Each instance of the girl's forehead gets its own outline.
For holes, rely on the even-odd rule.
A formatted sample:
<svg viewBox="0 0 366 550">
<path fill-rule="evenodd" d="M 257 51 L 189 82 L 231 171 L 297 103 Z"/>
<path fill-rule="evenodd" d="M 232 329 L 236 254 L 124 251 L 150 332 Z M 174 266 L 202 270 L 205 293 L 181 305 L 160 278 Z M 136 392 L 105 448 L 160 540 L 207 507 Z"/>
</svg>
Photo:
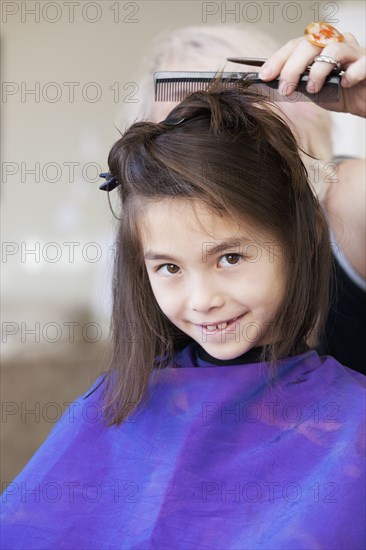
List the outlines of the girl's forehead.
<svg viewBox="0 0 366 550">
<path fill-rule="evenodd" d="M 162 239 L 202 237 L 202 238 L 223 240 L 230 238 L 246 236 L 254 240 L 260 236 L 258 229 L 254 227 L 253 223 L 245 219 L 245 216 L 235 218 L 226 212 L 217 212 L 206 204 L 198 199 L 189 200 L 189 199 L 172 197 L 174 198 L 164 198 L 158 201 L 150 201 L 145 204 L 140 213 L 142 235 L 143 241 Z"/>
</svg>

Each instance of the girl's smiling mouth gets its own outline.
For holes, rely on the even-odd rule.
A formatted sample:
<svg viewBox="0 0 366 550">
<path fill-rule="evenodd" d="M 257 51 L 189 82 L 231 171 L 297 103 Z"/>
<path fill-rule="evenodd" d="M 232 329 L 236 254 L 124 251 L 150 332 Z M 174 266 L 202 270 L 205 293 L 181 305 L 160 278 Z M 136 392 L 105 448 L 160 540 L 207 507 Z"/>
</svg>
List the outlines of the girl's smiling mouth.
<svg viewBox="0 0 366 550">
<path fill-rule="evenodd" d="M 199 324 L 198 326 L 202 327 L 203 330 L 210 333 L 214 333 L 220 331 L 228 329 L 233 326 L 235 322 L 242 318 L 245 314 L 242 314 L 242 315 L 235 317 L 225 321 L 214 322 L 208 323 L 207 322 Z"/>
</svg>

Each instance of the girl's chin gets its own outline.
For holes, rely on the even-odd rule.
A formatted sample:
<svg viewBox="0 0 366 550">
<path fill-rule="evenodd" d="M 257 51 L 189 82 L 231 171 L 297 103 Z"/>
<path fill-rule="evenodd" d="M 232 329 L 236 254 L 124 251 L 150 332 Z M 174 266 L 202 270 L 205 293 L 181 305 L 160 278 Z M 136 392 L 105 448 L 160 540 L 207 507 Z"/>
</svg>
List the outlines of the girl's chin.
<svg viewBox="0 0 366 550">
<path fill-rule="evenodd" d="M 240 349 L 234 345 L 234 347 L 228 346 L 227 349 L 219 349 L 215 346 L 205 345 L 198 342 L 208 355 L 215 359 L 224 361 L 229 360 L 235 359 L 246 353 L 255 346 L 249 345 L 247 347 L 241 346 Z"/>
</svg>

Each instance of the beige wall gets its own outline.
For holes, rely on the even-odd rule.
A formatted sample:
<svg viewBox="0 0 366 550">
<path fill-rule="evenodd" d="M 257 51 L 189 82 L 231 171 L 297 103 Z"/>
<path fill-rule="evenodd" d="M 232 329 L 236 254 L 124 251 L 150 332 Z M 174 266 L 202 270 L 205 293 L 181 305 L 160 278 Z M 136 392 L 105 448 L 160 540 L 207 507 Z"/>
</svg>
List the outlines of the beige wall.
<svg viewBox="0 0 366 550">
<path fill-rule="evenodd" d="M 236 24 L 244 30 L 246 25 L 268 32 L 282 42 L 299 35 L 316 14 L 317 8 L 341 30 L 351 30 L 364 44 L 364 2 L 202 2 L 194 0 L 156 1 L 152 0 L 124 2 L 116 0 L 65 2 L 37 2 L 2 2 L 2 173 L 2 238 L 3 244 L 2 275 L 2 320 L 3 336 L 2 351 L 7 371 L 18 358 L 17 392 L 11 398 L 21 400 L 22 392 L 27 391 L 28 364 L 48 363 L 47 369 L 60 369 L 59 361 L 53 363 L 52 357 L 64 357 L 68 365 L 73 360 L 76 342 L 99 343 L 108 336 L 110 261 L 115 221 L 110 213 L 106 194 L 99 191 L 96 164 L 105 170 L 108 151 L 118 136 L 113 124 L 122 103 L 134 89 L 139 61 L 147 51 L 150 40 L 161 31 L 188 25 L 203 25 L 205 12 L 207 24 Z M 337 137 L 337 152 L 362 152 L 362 126 L 352 127 L 348 134 L 342 130 L 344 146 Z M 240 10 L 231 15 L 223 7 Z M 71 163 L 74 163 L 74 178 L 70 177 Z M 74 82 L 74 100 L 70 94 L 71 86 Z M 25 91 L 36 88 L 36 96 Z M 28 171 L 34 168 L 39 172 L 36 176 Z M 26 254 L 31 249 L 36 250 L 36 255 Z M 74 326 L 74 339 L 70 335 L 73 322 Z M 94 101 L 96 90 L 101 96 Z M 39 370 L 35 376 L 44 376 Z M 66 382 L 72 385 L 72 376 Z"/>
</svg>

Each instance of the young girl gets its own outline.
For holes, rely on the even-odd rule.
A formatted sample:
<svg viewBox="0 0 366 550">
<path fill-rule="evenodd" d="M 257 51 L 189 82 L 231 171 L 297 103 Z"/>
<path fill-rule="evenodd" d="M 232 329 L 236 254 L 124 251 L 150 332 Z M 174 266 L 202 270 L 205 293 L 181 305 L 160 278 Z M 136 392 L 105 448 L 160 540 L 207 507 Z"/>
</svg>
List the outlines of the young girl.
<svg viewBox="0 0 366 550">
<path fill-rule="evenodd" d="M 301 146 L 300 155 L 307 169 L 309 181 L 321 203 L 329 222 L 334 266 L 331 284 L 333 289 L 331 306 L 317 350 L 320 355 L 332 355 L 343 365 L 366 374 L 364 335 L 366 331 L 366 303 L 365 218 L 365 159 L 334 157 L 332 136 L 336 145 L 340 136 L 332 127 L 329 109 L 351 111 L 354 115 L 365 116 L 365 98 L 364 83 L 347 89 L 343 87 L 345 80 L 342 76 L 341 98 L 350 93 L 346 100 L 331 104 L 327 102 L 319 106 L 317 96 L 315 101 L 299 101 L 298 94 L 291 98 L 277 96 L 277 106 L 285 115 Z M 323 50 L 307 40 L 304 36 L 292 40 L 281 48 L 267 33 L 250 25 L 203 25 L 170 30 L 155 38 L 145 56 L 138 84 L 140 101 L 133 104 L 124 104 L 119 115 L 119 126 L 125 127 L 127 120 L 133 121 L 144 118 L 156 122 L 164 119 L 176 103 L 163 101 L 154 101 L 154 71 L 210 71 L 222 68 L 226 71 L 254 71 L 253 67 L 227 62 L 228 57 L 239 57 L 270 58 L 266 66 L 271 69 L 266 75 L 266 81 L 278 76 L 285 82 L 296 83 L 300 75 L 319 53 L 334 57 L 342 63 L 342 68 L 347 70 L 347 78 L 355 84 L 365 76 L 364 61 L 365 51 L 350 33 L 344 33 L 344 42 L 332 43 Z M 333 63 L 312 63 L 311 74 L 320 87 L 325 74 L 329 74 L 334 67 Z M 292 86 L 285 86 L 284 90 L 289 91 Z"/>
<path fill-rule="evenodd" d="M 310 189 L 294 137 L 279 115 L 245 83 L 225 90 L 218 82 L 210 91 L 191 94 L 160 123 L 136 122 L 113 147 L 109 155 L 109 188 L 118 185 L 122 213 L 118 232 L 114 284 L 114 353 L 109 371 L 85 396 L 73 403 L 34 458 L 3 494 L 3 548 L 126 549 L 192 550 L 201 549 L 362 549 L 365 541 L 363 434 L 364 376 L 311 349 L 327 313 L 330 258 L 328 231 L 320 205 Z"/>
</svg>

